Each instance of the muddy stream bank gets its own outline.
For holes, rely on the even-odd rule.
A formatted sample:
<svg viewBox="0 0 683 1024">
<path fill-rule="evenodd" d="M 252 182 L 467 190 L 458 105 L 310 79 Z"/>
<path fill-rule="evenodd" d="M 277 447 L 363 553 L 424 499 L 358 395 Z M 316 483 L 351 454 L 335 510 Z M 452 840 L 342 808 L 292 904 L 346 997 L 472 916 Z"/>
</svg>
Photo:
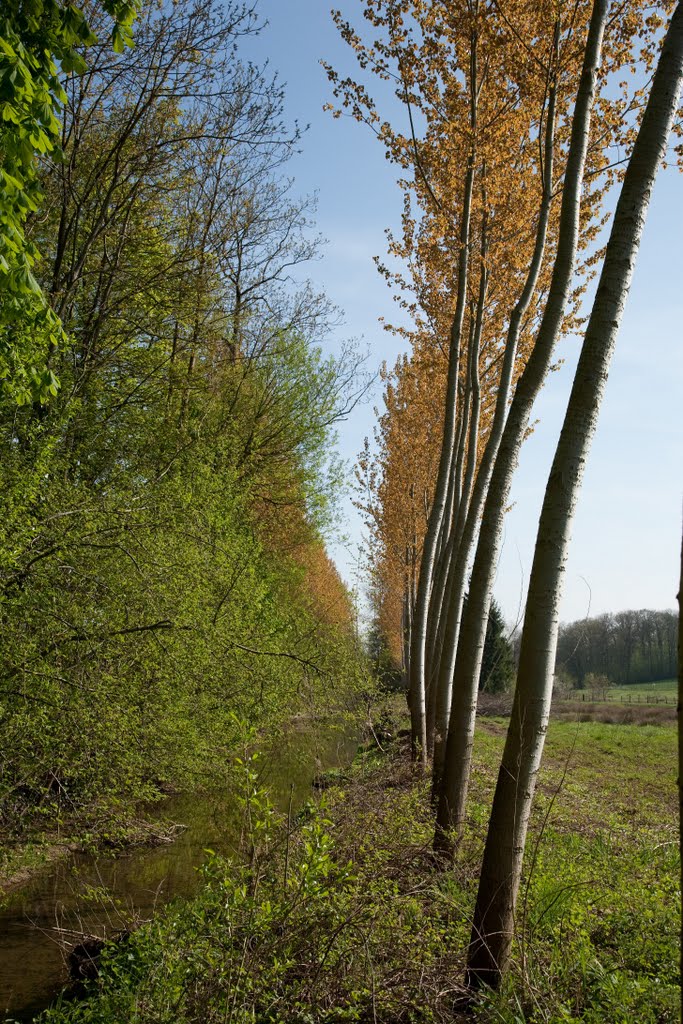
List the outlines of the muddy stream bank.
<svg viewBox="0 0 683 1024">
<path fill-rule="evenodd" d="M 149 847 L 136 847 L 117 856 L 76 853 L 41 869 L 0 908 L 0 1020 L 27 1022 L 46 1007 L 69 979 L 65 959 L 65 939 L 83 934 L 112 935 L 123 929 L 131 918 L 147 919 L 170 898 L 191 896 L 201 880 L 197 869 L 206 857 L 205 847 L 227 852 L 235 845 L 237 817 L 235 796 L 224 794 L 186 794 L 170 797 L 145 812 L 146 819 L 161 823 L 179 823 L 186 827 L 172 843 Z M 265 749 L 260 763 L 263 781 L 277 807 L 285 811 L 293 792 L 293 807 L 299 807 L 310 795 L 312 781 L 320 771 L 350 763 L 358 747 L 359 737 L 336 729 L 307 727 L 294 729 L 272 749 Z M 104 902 L 93 890 L 107 890 Z"/>
</svg>

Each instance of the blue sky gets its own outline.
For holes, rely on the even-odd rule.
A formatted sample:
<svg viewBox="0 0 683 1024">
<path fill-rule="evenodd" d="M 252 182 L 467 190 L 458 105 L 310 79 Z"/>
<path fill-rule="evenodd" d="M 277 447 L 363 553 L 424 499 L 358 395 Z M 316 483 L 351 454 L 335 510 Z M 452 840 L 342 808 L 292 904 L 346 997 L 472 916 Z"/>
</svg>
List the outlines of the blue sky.
<svg viewBox="0 0 683 1024">
<path fill-rule="evenodd" d="M 627 608 L 673 608 L 678 585 L 683 501 L 683 261 L 679 250 L 683 229 L 683 177 L 671 169 L 660 174 L 650 212 L 574 526 L 561 613 L 565 621 Z M 321 259 L 307 269 L 307 276 L 343 310 L 345 322 L 331 341 L 332 348 L 346 338 L 361 338 L 370 352 L 370 364 L 375 370 L 384 359 L 392 364 L 403 344 L 383 330 L 377 318 L 396 319 L 398 310 L 386 285 L 375 269 L 372 257 L 385 255 L 384 229 L 397 224 L 402 203 L 394 172 L 369 129 L 346 118 L 335 120 L 322 108 L 332 95 L 319 59 L 327 60 L 340 71 L 354 73 L 353 58 L 337 36 L 326 0 L 260 0 L 259 11 L 270 23 L 245 52 L 258 63 L 267 59 L 286 85 L 286 117 L 310 126 L 303 139 L 302 151 L 288 167 L 298 194 L 318 193 L 317 228 L 327 240 Z M 546 478 L 565 409 L 580 339 L 564 339 L 558 354 L 565 364 L 550 377 L 533 413 L 539 425 L 524 447 L 515 481 L 495 590 L 508 621 L 521 614 Z M 353 461 L 375 421 L 373 406 L 381 402 L 381 391 L 376 387 L 371 401 L 357 408 L 339 431 L 340 454 Z M 344 520 L 350 542 L 330 549 L 348 583 L 356 586 L 357 554 L 362 529 L 349 500 L 344 502 Z M 337 5 L 355 24 L 361 21 L 359 0 L 345 0 Z"/>
</svg>

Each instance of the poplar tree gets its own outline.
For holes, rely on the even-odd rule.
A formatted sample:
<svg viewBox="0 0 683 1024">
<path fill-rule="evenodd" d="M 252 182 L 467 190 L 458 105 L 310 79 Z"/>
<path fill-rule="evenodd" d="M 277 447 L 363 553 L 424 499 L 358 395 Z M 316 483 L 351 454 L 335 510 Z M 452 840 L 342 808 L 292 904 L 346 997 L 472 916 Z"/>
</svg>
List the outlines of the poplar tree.
<svg viewBox="0 0 683 1024">
<path fill-rule="evenodd" d="M 616 171 L 606 167 L 610 146 L 629 143 L 630 123 L 622 118 L 623 97 L 608 99 L 600 87 L 616 72 L 652 58 L 648 45 L 660 24 L 641 0 L 633 0 L 621 17 L 609 20 L 603 63 L 596 62 L 587 103 L 575 110 L 591 5 L 540 8 L 523 0 L 508 5 L 503 13 L 495 3 L 381 0 L 366 3 L 363 12 L 373 37 L 367 40 L 337 13 L 339 30 L 356 54 L 360 67 L 391 87 L 404 112 L 404 125 L 384 119 L 367 86 L 328 69 L 339 104 L 335 114 L 348 113 L 371 126 L 400 172 L 405 201 L 401 237 L 390 236 L 390 255 L 406 262 L 404 272 L 380 265 L 416 326 L 402 331 L 414 348 L 411 361 L 398 363 L 387 387 L 388 410 L 379 431 L 390 431 L 372 465 L 373 497 L 365 503 L 380 538 L 387 522 L 403 519 L 417 528 L 402 544 L 381 542 L 383 583 L 375 588 L 404 638 L 403 658 L 410 683 L 414 747 L 434 756 L 434 789 L 440 796 L 436 846 L 450 852 L 465 810 L 477 688 L 493 577 L 512 475 L 529 423 L 530 407 L 550 367 L 557 338 L 575 325 L 584 278 L 576 280 L 582 254 L 600 227 L 602 196 Z M 422 427 L 408 439 L 425 450 L 422 466 L 410 480 L 415 454 L 402 465 L 395 439 L 412 418 L 403 408 L 393 421 L 391 389 L 398 392 L 406 373 L 416 374 L 422 409 L 427 402 L 441 410 L 441 429 L 422 445 Z M 476 545 L 466 625 L 462 620 L 464 592 Z M 454 725 L 447 783 L 442 780 L 447 737 Z M 571 125 L 582 117 L 579 140 L 570 145 Z M 592 130 L 588 120 L 594 94 L 599 104 Z M 437 466 L 427 487 L 422 486 L 426 465 Z M 633 52 L 635 38 L 643 41 L 640 54 Z M 372 458 L 364 453 L 365 477 Z"/>
<path fill-rule="evenodd" d="M 387 37 L 371 51 L 348 25 L 339 21 L 342 33 L 364 62 L 371 63 L 381 76 L 396 82 L 396 93 L 406 105 L 413 126 L 413 108 L 427 121 L 424 138 L 408 135 L 382 121 L 379 134 L 391 159 L 414 175 L 401 183 L 407 192 L 402 239 L 392 239 L 392 253 L 408 259 L 412 281 L 393 280 L 415 291 L 417 328 L 412 338 L 416 368 L 437 365 L 439 377 L 421 381 L 425 401 L 442 403 L 442 427 L 429 446 L 429 458 L 439 465 L 426 496 L 427 522 L 417 544 L 420 551 L 415 597 L 406 603 L 411 635 L 408 661 L 414 741 L 424 761 L 441 723 L 443 734 L 450 695 L 450 671 L 446 668 L 445 699 L 439 700 L 441 655 L 451 656 L 460 613 L 447 635 L 448 611 L 463 598 L 468 553 L 477 525 L 487 474 L 478 475 L 482 449 L 493 432 L 488 465 L 498 439 L 507 404 L 505 394 L 495 398 L 498 383 L 503 392 L 520 372 L 518 361 L 530 334 L 525 318 L 540 283 L 552 195 L 549 176 L 542 164 L 552 154 L 556 100 L 557 28 L 553 19 L 522 2 L 511 11 L 519 35 L 510 33 L 504 19 L 486 4 L 425 5 L 391 1 L 367 7 L 366 18 Z M 339 98 L 359 119 L 377 123 L 380 117 L 364 89 L 330 71 Z M 526 33 L 540 38 L 539 57 L 532 58 L 518 39 Z M 511 305 L 516 307 L 512 331 L 507 332 L 505 321 Z M 404 489 L 403 500 L 424 500 L 410 487 Z M 416 210 L 422 213 L 419 226 L 409 198 L 413 192 Z M 550 144 L 538 152 L 535 135 Z M 370 60 L 369 53 L 381 53 L 382 61 Z M 380 478 L 389 467 L 385 462 L 376 475 Z"/>
<path fill-rule="evenodd" d="M 474 736 L 478 685 L 494 576 L 503 533 L 503 523 L 513 477 L 535 399 L 546 377 L 567 309 L 579 245 L 582 190 L 590 137 L 591 115 L 596 92 L 603 38 L 609 7 L 609 0 L 595 0 L 586 43 L 583 67 L 572 120 L 571 137 L 563 188 L 557 248 L 550 285 L 535 343 L 516 388 L 497 452 L 487 493 L 472 572 L 467 605 L 461 630 L 453 684 L 454 698 L 451 710 L 444 764 L 444 773 L 439 785 L 439 797 L 434 847 L 442 853 L 453 857 L 454 845 L 464 823 Z"/>
<path fill-rule="evenodd" d="M 548 479 L 540 518 L 527 599 L 515 696 L 492 808 L 474 916 L 467 975 L 470 986 L 497 985 L 508 960 L 513 935 L 515 903 L 520 882 L 527 829 L 548 724 L 558 629 L 558 612 L 571 529 L 586 461 L 595 431 L 611 361 L 630 286 L 656 174 L 663 160 L 677 109 L 683 75 L 683 4 L 679 2 L 670 21 L 641 124 L 623 181 L 559 441 Z"/>
</svg>

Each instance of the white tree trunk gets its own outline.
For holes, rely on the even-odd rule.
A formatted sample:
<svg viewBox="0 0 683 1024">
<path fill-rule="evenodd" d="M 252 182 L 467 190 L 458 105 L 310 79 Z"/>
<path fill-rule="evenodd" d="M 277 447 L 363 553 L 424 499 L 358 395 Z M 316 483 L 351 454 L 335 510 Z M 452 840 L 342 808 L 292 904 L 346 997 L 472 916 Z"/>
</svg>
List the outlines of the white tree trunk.
<svg viewBox="0 0 683 1024">
<path fill-rule="evenodd" d="M 444 591 L 441 628 L 442 634 L 434 696 L 434 750 L 432 788 L 433 799 L 437 799 L 441 784 L 451 703 L 453 677 L 468 564 L 495 458 L 503 431 L 522 321 L 534 294 L 543 262 L 552 197 L 552 186 L 556 99 L 556 89 L 553 83 L 550 88 L 545 131 L 543 189 L 533 253 L 526 281 L 519 299 L 511 314 L 491 429 L 464 516 L 456 526 L 452 553 Z M 468 485 L 468 496 L 472 485 L 471 476 Z M 471 464 L 473 472 L 477 458 Z M 475 451 L 471 440 L 470 449 Z"/>
<path fill-rule="evenodd" d="M 677 107 L 683 73 L 683 3 L 678 3 L 668 30 L 637 139 L 625 175 L 557 449 L 548 480 L 539 525 L 526 608 L 515 697 L 489 825 L 469 953 L 468 982 L 472 986 L 496 985 L 506 964 L 513 935 L 515 903 L 519 885 L 529 817 L 548 724 L 557 639 L 558 613 L 572 522 L 587 457 L 596 426 L 613 350 L 630 286 L 655 177 L 664 156 Z"/>
<path fill-rule="evenodd" d="M 453 832 L 458 836 L 464 820 L 473 743 L 477 701 L 477 689 L 494 577 L 502 538 L 504 518 L 512 480 L 534 402 L 547 374 L 569 299 L 578 245 L 581 198 L 585 161 L 589 143 L 591 118 L 609 0 L 595 0 L 593 7 L 574 113 L 561 207 L 558 245 L 548 297 L 534 347 L 516 387 L 497 453 L 487 494 L 471 578 L 467 604 L 460 630 L 447 743 L 439 798 L 434 846 L 444 855 L 452 856 L 454 851 Z"/>
<path fill-rule="evenodd" d="M 426 681 L 426 657 L 429 611 L 439 537 L 448 497 L 449 477 L 453 461 L 453 450 L 455 442 L 458 386 L 462 330 L 467 293 L 472 196 L 475 172 L 475 155 L 473 150 L 469 158 L 463 196 L 456 306 L 450 336 L 444 431 L 435 491 L 424 542 L 419 574 L 417 599 L 414 616 L 410 660 L 411 727 L 413 756 L 419 755 L 423 768 L 427 763 Z M 476 32 L 472 38 L 470 80 L 473 137 L 476 137 L 477 51 Z"/>
</svg>

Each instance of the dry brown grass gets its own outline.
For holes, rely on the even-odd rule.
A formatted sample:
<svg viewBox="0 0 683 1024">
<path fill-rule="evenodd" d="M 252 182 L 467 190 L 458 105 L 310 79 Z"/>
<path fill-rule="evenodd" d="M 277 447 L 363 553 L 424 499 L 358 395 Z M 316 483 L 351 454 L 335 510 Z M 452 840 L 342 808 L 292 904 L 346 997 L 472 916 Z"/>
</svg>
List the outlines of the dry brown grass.
<svg viewBox="0 0 683 1024">
<path fill-rule="evenodd" d="M 615 702 L 581 701 L 573 699 L 553 699 L 551 718 L 560 721 L 589 722 L 600 722 L 605 724 L 666 725 L 676 722 L 677 710 L 674 705 L 638 704 L 623 704 Z M 483 718 L 496 717 L 509 717 L 512 709 L 512 694 L 479 694 L 478 714 Z"/>
<path fill-rule="evenodd" d="M 591 703 L 567 700 L 553 702 L 552 713 L 553 718 L 563 721 L 578 721 L 582 722 L 593 721 L 609 724 L 660 725 L 667 725 L 676 721 L 677 714 L 676 707 L 672 705 L 660 705 L 603 703 L 595 702 Z"/>
</svg>

